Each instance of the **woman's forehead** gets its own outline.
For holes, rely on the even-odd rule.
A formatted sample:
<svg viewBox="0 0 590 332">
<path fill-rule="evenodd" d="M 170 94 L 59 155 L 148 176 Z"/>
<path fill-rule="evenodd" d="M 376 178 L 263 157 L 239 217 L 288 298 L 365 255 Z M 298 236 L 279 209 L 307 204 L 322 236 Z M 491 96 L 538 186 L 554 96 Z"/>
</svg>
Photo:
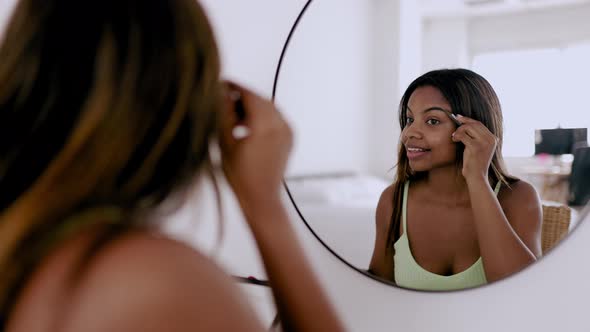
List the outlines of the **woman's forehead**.
<svg viewBox="0 0 590 332">
<path fill-rule="evenodd" d="M 450 104 L 444 96 L 441 91 L 434 87 L 430 86 L 424 86 L 416 89 L 411 95 L 409 99 L 407 104 L 408 108 L 410 108 L 412 112 L 420 112 L 432 107 L 438 107 L 449 110 L 451 109 Z"/>
</svg>

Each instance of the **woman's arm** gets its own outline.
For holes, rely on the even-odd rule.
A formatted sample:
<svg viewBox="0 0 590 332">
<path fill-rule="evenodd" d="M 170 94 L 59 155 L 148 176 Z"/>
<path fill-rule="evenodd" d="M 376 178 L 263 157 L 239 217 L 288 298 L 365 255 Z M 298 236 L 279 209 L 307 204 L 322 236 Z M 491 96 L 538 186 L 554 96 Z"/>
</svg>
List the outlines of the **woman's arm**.
<svg viewBox="0 0 590 332">
<path fill-rule="evenodd" d="M 261 255 L 275 299 L 280 316 L 282 326 L 285 331 L 343 331 L 344 329 L 322 288 L 317 280 L 311 267 L 304 256 L 302 249 L 289 222 L 289 217 L 279 198 L 265 201 L 263 206 L 258 207 L 251 205 L 244 211 L 248 219 L 256 220 L 252 222 L 264 221 L 264 227 L 251 227 L 255 239 Z"/>
<path fill-rule="evenodd" d="M 542 213 L 536 191 L 527 183 L 520 181 L 512 185 L 512 189 L 507 189 L 502 200 L 504 206 L 504 210 L 491 188 L 486 178 L 479 181 L 473 180 L 468 182 L 469 190 L 480 250 L 484 265 L 488 283 L 505 277 L 518 271 L 532 263 L 540 256 L 540 238 Z"/>
<path fill-rule="evenodd" d="M 486 272 L 486 278 L 490 282 L 500 279 L 516 272 L 535 261 L 540 252 L 539 246 L 541 225 L 541 212 L 539 200 L 533 188 L 524 182 L 515 183 L 509 196 L 504 199 L 507 207 L 504 211 L 489 183 L 488 174 L 492 157 L 496 150 L 498 139 L 480 122 L 460 115 L 458 119 L 462 124 L 452 135 L 452 141 L 461 142 L 465 145 L 463 160 L 462 174 L 467 182 L 481 254 Z"/>
<path fill-rule="evenodd" d="M 342 325 L 307 261 L 291 227 L 288 215 L 281 201 L 282 179 L 292 144 L 292 131 L 271 102 L 260 97 L 245 89 L 231 84 L 228 88 L 241 95 L 241 99 L 228 101 L 228 112 L 225 116 L 221 141 L 224 171 L 227 179 L 234 191 L 259 248 L 279 312 L 284 329 L 288 331 L 343 331 Z M 232 135 L 236 125 L 244 125 L 248 130 L 247 136 L 237 138 Z M 242 104 L 243 116 L 237 116 L 234 107 L 238 103 Z"/>
<path fill-rule="evenodd" d="M 387 245 L 387 241 L 391 217 L 393 209 L 392 205 L 393 195 L 393 187 L 390 186 L 384 190 L 380 197 L 376 210 L 376 216 L 375 241 L 374 248 L 368 272 L 379 277 L 395 283 L 394 262 L 393 258 L 394 254 L 393 249 Z"/>
</svg>

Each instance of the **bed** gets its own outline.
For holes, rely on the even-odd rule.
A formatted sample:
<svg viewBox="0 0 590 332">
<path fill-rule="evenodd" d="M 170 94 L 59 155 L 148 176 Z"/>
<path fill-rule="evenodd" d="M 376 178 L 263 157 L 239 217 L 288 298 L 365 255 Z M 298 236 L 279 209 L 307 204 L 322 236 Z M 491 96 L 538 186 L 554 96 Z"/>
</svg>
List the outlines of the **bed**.
<svg viewBox="0 0 590 332">
<path fill-rule="evenodd" d="M 338 255 L 356 267 L 367 270 L 370 261 L 374 244 L 375 228 L 375 210 L 382 191 L 391 184 L 386 180 L 371 175 L 354 173 L 344 174 L 326 174 L 291 177 L 286 179 L 286 183 L 299 211 L 306 222 L 317 236 Z"/>
</svg>

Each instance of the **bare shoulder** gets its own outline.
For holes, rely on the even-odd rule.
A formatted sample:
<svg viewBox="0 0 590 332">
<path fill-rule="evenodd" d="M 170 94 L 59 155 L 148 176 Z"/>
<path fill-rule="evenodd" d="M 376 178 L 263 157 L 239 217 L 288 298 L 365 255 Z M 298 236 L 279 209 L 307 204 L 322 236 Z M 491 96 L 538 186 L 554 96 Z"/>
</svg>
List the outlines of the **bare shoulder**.
<svg viewBox="0 0 590 332">
<path fill-rule="evenodd" d="M 498 195 L 498 199 L 509 222 L 521 239 L 538 258 L 541 254 L 541 246 L 540 246 L 542 226 L 542 208 L 538 193 L 534 187 L 529 183 L 523 180 L 518 180 L 510 185 L 510 188 L 503 186 Z"/>
<path fill-rule="evenodd" d="M 74 294 L 67 331 L 88 330 L 89 325 L 97 331 L 110 330 L 174 331 L 213 330 L 259 330 L 260 327 L 253 312 L 248 308 L 235 285 L 214 263 L 190 247 L 166 237 L 143 232 L 138 232 L 125 236 L 111 244 L 97 255 Z"/>
<path fill-rule="evenodd" d="M 66 287 L 54 286 L 60 283 L 48 284 L 42 282 L 31 290 L 32 296 L 42 294 L 48 288 L 60 289 L 54 293 L 54 304 L 63 303 L 61 312 L 63 331 L 174 331 L 215 330 L 262 330 L 254 313 L 246 304 L 237 287 L 225 273 L 206 257 L 190 247 L 167 237 L 146 231 L 137 231 L 121 236 L 100 248 L 91 258 L 85 268 L 77 276 L 76 282 Z M 60 266 L 73 264 L 71 259 L 65 258 L 58 253 L 46 267 L 46 274 L 58 271 Z M 84 241 L 79 241 L 80 245 L 71 245 L 63 250 L 84 252 Z M 22 312 L 32 312 L 25 307 Z M 29 301 L 33 308 L 35 301 Z"/>
<path fill-rule="evenodd" d="M 394 281 L 393 250 L 387 243 L 391 216 L 393 209 L 392 203 L 393 197 L 393 185 L 389 185 L 381 194 L 376 210 L 376 221 L 375 240 L 373 252 L 369 267 L 368 272 L 379 277 L 387 280 Z"/>
<path fill-rule="evenodd" d="M 394 188 L 393 184 L 384 189 L 384 190 L 380 196 L 376 211 L 376 221 L 378 229 L 387 230 L 389 226 L 390 218 L 392 214 L 393 210 L 393 200 Z"/>
<path fill-rule="evenodd" d="M 506 210 L 516 209 L 535 209 L 540 208 L 540 201 L 539 196 L 535 188 L 529 183 L 523 180 L 518 180 L 511 184 L 509 188 L 503 185 L 498 195 L 498 199 L 502 206 Z"/>
</svg>

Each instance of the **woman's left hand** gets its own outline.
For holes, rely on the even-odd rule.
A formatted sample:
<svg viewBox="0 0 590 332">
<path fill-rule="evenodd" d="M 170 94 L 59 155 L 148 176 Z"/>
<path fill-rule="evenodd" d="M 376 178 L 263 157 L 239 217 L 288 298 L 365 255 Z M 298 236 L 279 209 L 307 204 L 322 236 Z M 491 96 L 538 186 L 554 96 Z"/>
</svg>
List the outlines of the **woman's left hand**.
<svg viewBox="0 0 590 332">
<path fill-rule="evenodd" d="M 457 119 L 462 123 L 452 135 L 453 142 L 462 142 L 465 146 L 463 157 L 463 162 L 462 173 L 466 180 L 479 179 L 487 179 L 488 172 L 497 144 L 497 137 L 493 134 L 480 122 L 465 116 L 458 115 Z"/>
</svg>

